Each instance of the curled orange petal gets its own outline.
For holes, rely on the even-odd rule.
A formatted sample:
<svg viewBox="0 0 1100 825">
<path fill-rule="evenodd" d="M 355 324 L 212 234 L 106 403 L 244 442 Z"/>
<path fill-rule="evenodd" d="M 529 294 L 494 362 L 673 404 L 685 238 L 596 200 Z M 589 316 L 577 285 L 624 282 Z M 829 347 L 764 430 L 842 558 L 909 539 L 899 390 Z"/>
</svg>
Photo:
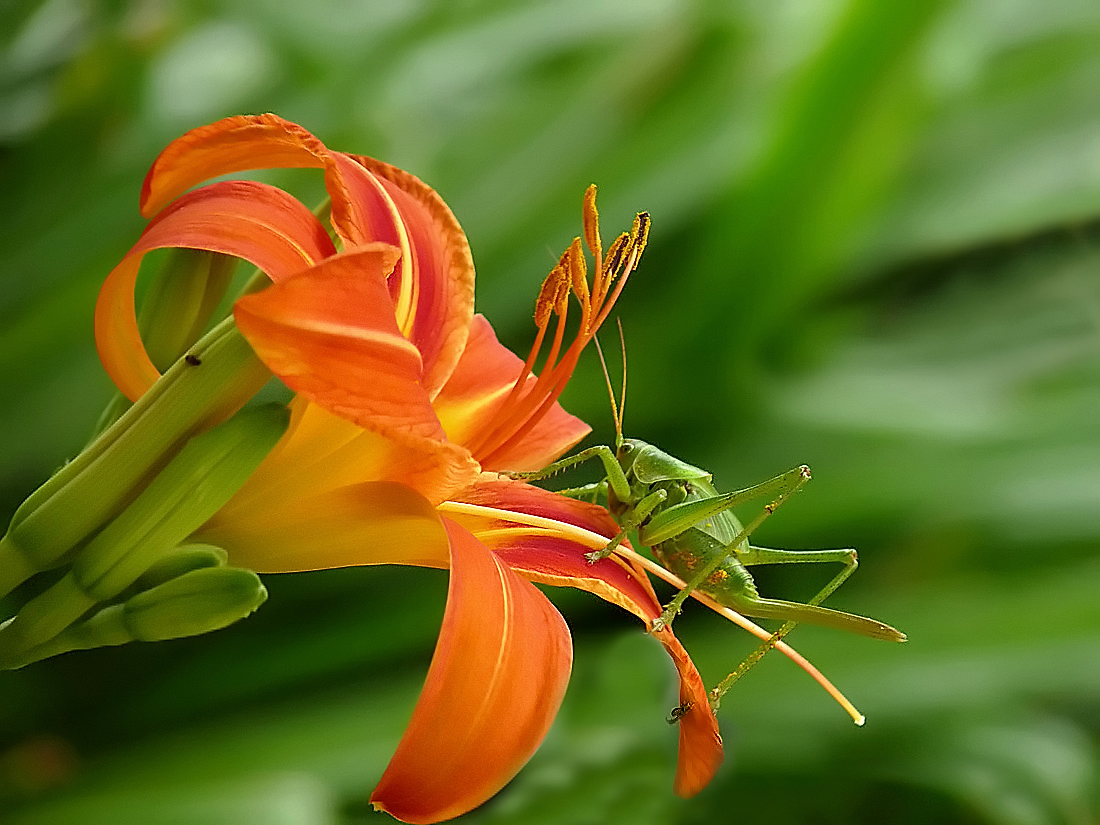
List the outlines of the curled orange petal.
<svg viewBox="0 0 1100 825">
<path fill-rule="evenodd" d="M 326 260 L 309 270 L 255 294 L 242 297 L 233 308 L 237 324 L 262 361 L 292 389 L 331 411 L 367 429 L 402 430 L 415 437 L 444 440 L 443 430 L 420 383 L 422 364 L 419 352 L 398 330 L 385 280 L 397 258 L 397 250 L 387 244 L 373 244 Z"/>
<path fill-rule="evenodd" d="M 537 589 L 520 578 L 462 527 L 447 522 L 451 545 L 451 577 L 442 629 L 425 684 L 409 726 L 370 800 L 375 807 L 409 823 L 433 823 L 457 817 L 489 799 L 517 773 L 544 738 L 560 706 L 571 670 L 572 650 L 568 629 L 559 613 Z"/>
<path fill-rule="evenodd" d="M 690 798 L 705 788 L 714 777 L 723 760 L 723 744 L 714 714 L 710 707 L 708 693 L 700 675 L 683 646 L 668 628 L 654 634 L 665 647 L 674 662 L 680 677 L 678 725 L 679 729 L 679 755 L 673 789 L 681 797 Z"/>
<path fill-rule="evenodd" d="M 396 272 L 390 283 L 401 328 L 422 353 L 425 364 L 424 387 L 433 397 L 448 379 L 463 350 L 474 306 L 474 265 L 467 238 L 458 221 L 445 202 L 432 188 L 404 170 L 368 157 L 351 155 L 383 186 L 396 210 L 406 231 L 410 250 L 407 266 Z"/>
<path fill-rule="evenodd" d="M 149 218 L 188 189 L 214 177 L 262 168 L 318 168 L 324 170 L 326 189 L 331 199 L 332 222 L 337 234 L 348 248 L 373 240 L 387 240 L 370 234 L 361 198 L 365 192 L 370 201 L 376 198 L 356 163 L 330 150 L 317 138 L 301 126 L 272 114 L 230 117 L 192 130 L 169 144 L 155 160 L 144 181 L 140 204 L 142 214 Z M 350 170 L 352 178 L 345 177 Z"/>
<path fill-rule="evenodd" d="M 151 250 L 170 246 L 209 250 L 239 257 L 251 262 L 275 280 L 283 279 L 336 252 L 321 223 L 298 201 L 279 189 L 251 181 L 231 181 L 212 184 L 184 195 L 149 224 L 138 241 L 108 276 L 100 291 L 95 312 L 96 343 L 103 365 L 118 388 L 134 401 L 160 376 L 141 342 L 134 306 L 134 288 L 142 257 Z"/>
<path fill-rule="evenodd" d="M 323 167 L 328 152 L 323 143 L 302 127 L 271 114 L 231 117 L 191 130 L 169 144 L 155 160 L 144 180 L 140 201 L 142 216 L 151 217 L 188 189 L 215 177 L 251 169 L 276 168 Z"/>
<path fill-rule="evenodd" d="M 474 267 L 464 231 L 443 200 L 431 188 L 407 172 L 371 158 L 334 152 L 301 126 L 271 114 L 232 117 L 192 130 L 171 143 L 157 158 L 146 177 L 141 198 L 141 213 L 150 217 L 188 189 L 214 177 L 262 168 L 302 167 L 323 169 L 332 207 L 332 224 L 346 251 L 371 242 L 386 242 L 401 249 L 401 264 L 389 280 L 400 328 L 421 352 L 424 363 L 423 387 L 433 396 L 446 381 L 462 351 L 474 303 Z"/>
</svg>

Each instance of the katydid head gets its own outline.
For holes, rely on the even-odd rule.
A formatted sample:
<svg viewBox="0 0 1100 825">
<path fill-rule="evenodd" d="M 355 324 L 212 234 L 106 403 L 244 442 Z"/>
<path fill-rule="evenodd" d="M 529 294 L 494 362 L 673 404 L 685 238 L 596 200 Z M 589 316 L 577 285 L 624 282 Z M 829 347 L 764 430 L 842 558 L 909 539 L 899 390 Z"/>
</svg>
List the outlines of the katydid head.
<svg viewBox="0 0 1100 825">
<path fill-rule="evenodd" d="M 652 445 L 637 439 L 622 439 L 616 454 L 619 463 L 627 477 L 647 485 L 667 481 L 712 481 L 712 475 L 706 471 L 682 461 Z"/>
</svg>

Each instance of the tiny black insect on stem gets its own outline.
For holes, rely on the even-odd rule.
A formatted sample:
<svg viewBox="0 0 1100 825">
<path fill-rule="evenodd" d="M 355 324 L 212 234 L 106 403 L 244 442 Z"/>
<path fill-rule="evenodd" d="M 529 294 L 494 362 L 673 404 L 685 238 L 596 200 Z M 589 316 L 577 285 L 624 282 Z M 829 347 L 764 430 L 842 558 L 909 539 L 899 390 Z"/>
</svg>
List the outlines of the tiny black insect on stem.
<svg viewBox="0 0 1100 825">
<path fill-rule="evenodd" d="M 200 358 L 190 353 L 186 354 L 184 359 L 187 364 L 194 367 L 200 366 L 202 362 Z"/>
<path fill-rule="evenodd" d="M 669 716 L 666 721 L 671 725 L 675 724 L 681 720 L 692 708 L 695 703 L 688 701 L 678 705 L 672 709 Z"/>
</svg>

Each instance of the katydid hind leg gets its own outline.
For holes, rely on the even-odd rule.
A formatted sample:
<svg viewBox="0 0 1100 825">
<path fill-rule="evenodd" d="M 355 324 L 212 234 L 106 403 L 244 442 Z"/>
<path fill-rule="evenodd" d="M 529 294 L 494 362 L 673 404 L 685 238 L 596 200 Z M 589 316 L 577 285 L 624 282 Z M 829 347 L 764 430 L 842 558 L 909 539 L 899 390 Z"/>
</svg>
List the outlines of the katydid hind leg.
<svg viewBox="0 0 1100 825">
<path fill-rule="evenodd" d="M 840 549 L 793 551 L 751 546 L 737 553 L 743 565 L 756 565 L 798 563 L 842 563 L 843 569 L 805 605 L 773 600 L 760 600 L 756 603 L 773 602 L 772 608 L 788 613 L 783 606 L 815 608 L 837 589 L 858 568 L 858 557 L 855 549 Z M 785 618 L 783 625 L 761 644 L 710 692 L 711 707 L 716 712 L 725 693 L 773 648 L 793 630 L 800 618 L 788 615 L 760 616 L 753 606 L 743 606 L 744 613 L 764 618 Z M 832 626 L 894 641 L 905 641 L 905 635 L 877 621 L 829 609 L 828 614 L 837 623 Z M 812 623 L 825 624 L 818 613 L 814 618 L 806 619 Z M 858 622 L 859 627 L 852 627 L 852 621 Z"/>
<path fill-rule="evenodd" d="M 822 607 L 815 604 L 808 604 L 750 596 L 746 594 L 729 599 L 729 608 L 750 617 L 785 621 L 802 622 L 853 632 L 873 638 L 900 642 L 906 640 L 905 634 L 886 624 L 870 618 Z"/>
<path fill-rule="evenodd" d="M 819 605 L 858 569 L 858 553 L 853 549 L 800 550 L 796 551 L 767 548 L 750 545 L 747 549 L 737 551 L 738 561 L 747 566 L 795 563 L 841 563 L 843 567 L 830 582 L 825 585 L 807 604 L 811 606 Z"/>
</svg>

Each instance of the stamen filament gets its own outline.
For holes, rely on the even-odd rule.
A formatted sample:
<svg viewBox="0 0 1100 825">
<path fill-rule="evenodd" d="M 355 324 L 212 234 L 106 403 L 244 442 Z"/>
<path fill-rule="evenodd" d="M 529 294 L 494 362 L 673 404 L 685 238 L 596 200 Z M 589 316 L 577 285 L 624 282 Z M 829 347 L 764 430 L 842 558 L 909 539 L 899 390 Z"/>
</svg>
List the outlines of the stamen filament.
<svg viewBox="0 0 1100 825">
<path fill-rule="evenodd" d="M 595 187 L 586 190 L 584 206 L 584 240 L 594 258 L 594 277 L 590 288 L 581 237 L 575 238 L 544 282 L 536 306 L 536 324 L 539 330 L 534 347 L 504 401 L 480 431 L 468 440 L 467 446 L 478 461 L 487 466 L 533 429 L 554 406 L 577 365 L 580 354 L 609 316 L 630 274 L 635 268 L 648 236 L 649 218 L 645 211 L 636 215 L 631 232 L 619 235 L 609 250 L 609 258 L 603 256 L 595 202 Z M 551 310 L 559 316 L 552 345 L 535 382 L 528 386 L 546 331 Z M 576 295 L 582 314 L 574 342 L 562 353 L 570 294 Z M 618 281 L 613 291 L 610 285 L 617 277 Z"/>
</svg>

